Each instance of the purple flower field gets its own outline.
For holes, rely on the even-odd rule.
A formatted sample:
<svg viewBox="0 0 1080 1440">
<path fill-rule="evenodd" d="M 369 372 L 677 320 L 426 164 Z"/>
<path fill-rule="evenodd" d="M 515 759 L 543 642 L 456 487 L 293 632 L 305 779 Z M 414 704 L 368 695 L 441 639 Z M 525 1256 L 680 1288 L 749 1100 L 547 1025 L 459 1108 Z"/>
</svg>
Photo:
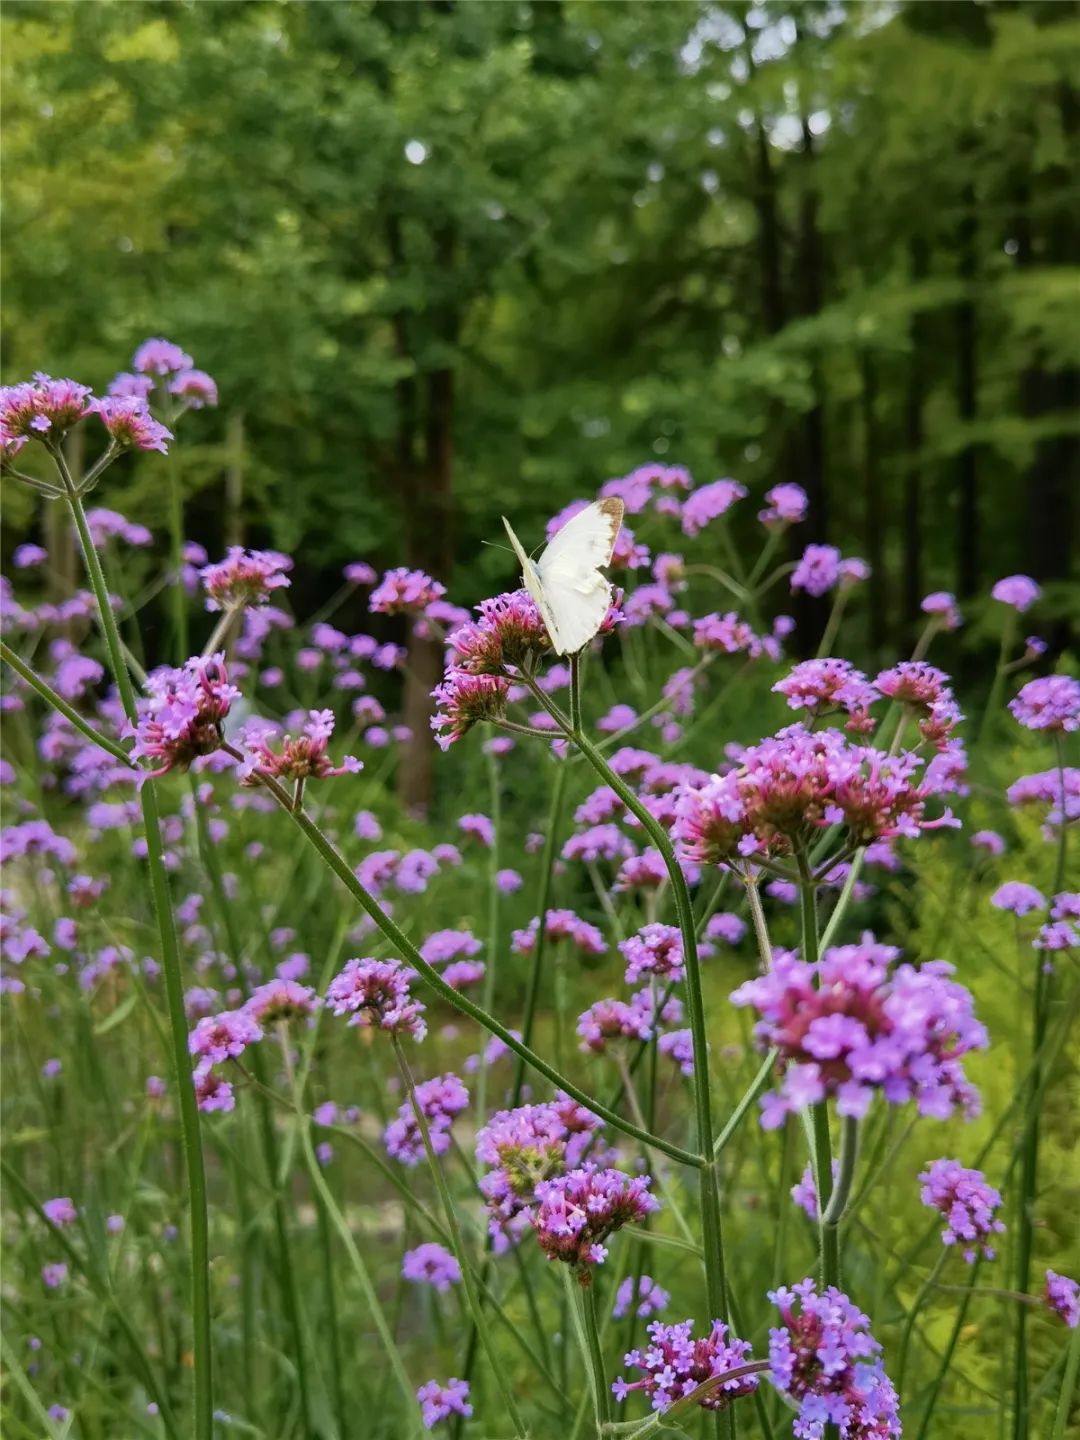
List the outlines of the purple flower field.
<svg viewBox="0 0 1080 1440">
<path fill-rule="evenodd" d="M 1026 575 L 1003 577 L 976 608 L 1001 650 L 989 681 L 965 694 L 943 669 L 968 618 L 951 594 L 928 594 L 915 651 L 873 675 L 838 654 L 868 577 L 865 561 L 798 538 L 806 497 L 791 483 L 761 493 L 654 462 L 594 487 L 621 518 L 591 640 L 565 655 L 543 606 L 505 561 L 505 589 L 467 608 L 437 576 L 355 560 L 313 610 L 293 601 L 292 556 L 233 545 L 217 559 L 186 538 L 178 497 L 167 538 L 106 507 L 112 479 L 141 451 L 155 484 L 175 486 L 188 411 L 217 404 L 217 386 L 178 345 L 151 338 L 99 399 L 82 382 L 39 375 L 0 391 L 5 483 L 32 489 L 76 539 L 81 571 L 58 600 L 49 548 L 24 539 L 3 582 L 3 899 L 5 1404 L 13 1435 L 506 1436 L 704 1435 L 859 1440 L 968 1434 L 990 1418 L 1061 1440 L 1071 1431 L 1078 1364 L 1076 1015 L 1080 1000 L 1079 684 L 1063 657 L 1016 633 L 1038 615 L 1040 588 Z M 423 818 L 398 803 L 390 780 L 411 745 L 435 742 L 439 803 Z M 425 737 L 404 722 L 402 695 L 415 633 L 442 655 Z M 821 649 L 809 659 L 786 607 L 804 592 L 827 605 Z M 726 528 L 738 506 L 757 509 L 758 552 L 737 553 Z M 163 634 L 142 625 L 149 593 L 172 619 Z M 548 540 L 586 512 L 577 504 L 552 517 Z M 149 577 L 131 587 L 131 558 L 146 551 Z"/>
</svg>

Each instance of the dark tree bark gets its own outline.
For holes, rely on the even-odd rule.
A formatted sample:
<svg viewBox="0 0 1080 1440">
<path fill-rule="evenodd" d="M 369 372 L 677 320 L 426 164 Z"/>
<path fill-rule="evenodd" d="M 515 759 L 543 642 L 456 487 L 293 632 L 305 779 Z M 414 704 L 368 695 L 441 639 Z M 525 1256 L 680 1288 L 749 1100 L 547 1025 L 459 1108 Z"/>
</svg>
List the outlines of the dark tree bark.
<svg viewBox="0 0 1080 1440">
<path fill-rule="evenodd" d="M 924 322 L 919 314 L 914 314 L 909 325 L 910 351 L 904 405 L 904 441 L 905 461 L 902 506 L 903 570 L 903 623 L 910 627 L 918 615 L 923 592 L 922 515 L 923 472 L 924 462 L 922 452 L 924 440 L 923 413 L 925 386 Z M 917 283 L 925 279 L 929 268 L 929 245 L 923 236 L 917 236 L 912 239 L 910 250 L 911 281 Z"/>
<path fill-rule="evenodd" d="M 977 452 L 974 443 L 966 443 L 956 460 L 957 505 L 956 510 L 956 588 L 959 595 L 970 596 L 978 591 L 980 575 L 980 544 L 977 485 Z M 970 294 L 957 306 L 955 335 L 958 420 L 965 426 L 973 424 L 977 413 L 977 318 L 974 297 Z M 974 188 L 969 182 L 964 188 L 962 199 L 963 213 L 957 236 L 959 278 L 969 287 L 973 286 L 977 272 L 976 244 L 977 224 Z"/>
<path fill-rule="evenodd" d="M 879 442 L 876 410 L 878 391 L 878 381 L 876 365 L 872 355 L 864 354 L 861 363 L 862 390 L 861 399 L 863 454 L 864 538 L 867 559 L 872 569 L 868 585 L 870 642 L 875 651 L 883 649 L 888 629 L 888 579 L 885 567 L 884 537 L 885 523 L 885 496 L 879 461 Z"/>
<path fill-rule="evenodd" d="M 1037 441 L 1024 488 L 1025 541 L 1026 563 L 1031 574 L 1042 582 L 1066 579 L 1070 575 L 1076 514 L 1076 496 L 1080 488 L 1080 440 L 1075 433 L 1051 434 Z M 1056 414 L 1063 417 L 1080 407 L 1080 371 L 1074 365 L 1051 370 L 1044 356 L 1038 355 L 1020 377 L 1020 403 L 1023 414 L 1032 421 Z M 1043 187 L 1055 194 L 1049 207 L 1044 197 L 1038 213 L 1048 217 L 1039 239 L 1040 261 L 1052 264 L 1074 264 L 1079 239 L 1068 170 L 1061 166 L 1044 176 Z M 1034 264 L 1036 247 L 1030 195 L 1025 181 L 1018 207 L 1016 230 L 1018 267 Z M 1075 92 L 1067 82 L 1061 82 L 1058 99 L 1063 134 L 1073 140 L 1073 154 L 1080 129 L 1080 106 Z M 1068 644 L 1070 625 L 1063 618 L 1052 638 L 1055 648 Z"/>
</svg>

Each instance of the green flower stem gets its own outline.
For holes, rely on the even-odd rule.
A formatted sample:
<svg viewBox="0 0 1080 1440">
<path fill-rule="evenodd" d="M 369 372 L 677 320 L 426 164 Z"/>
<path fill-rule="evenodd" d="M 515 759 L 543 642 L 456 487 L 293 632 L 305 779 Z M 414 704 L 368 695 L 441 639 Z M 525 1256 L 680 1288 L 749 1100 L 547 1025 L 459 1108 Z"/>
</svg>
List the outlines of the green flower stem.
<svg viewBox="0 0 1080 1440">
<path fill-rule="evenodd" d="M 522 1025 L 522 1039 L 525 1046 L 531 1045 L 546 950 L 546 915 L 550 902 L 555 861 L 559 846 L 559 836 L 567 778 L 566 763 L 559 761 L 553 783 L 545 833 L 537 911 L 539 922 L 531 960 Z M 511 1108 L 516 1108 L 520 1103 L 525 1073 L 525 1057 L 519 1054 L 517 1058 Z"/>
<path fill-rule="evenodd" d="M 25 663 L 5 642 L 0 641 L 0 658 L 52 707 L 61 714 L 88 739 L 115 758 L 135 768 L 133 759 L 123 748 L 108 736 L 98 731 Z"/>
<path fill-rule="evenodd" d="M 765 1373 L 769 1368 L 769 1360 L 756 1360 L 710 1377 L 661 1413 L 656 1413 L 641 1421 L 610 1423 L 604 1426 L 604 1436 L 622 1436 L 626 1440 L 651 1440 L 652 1436 L 662 1434 L 668 1429 L 676 1429 L 671 1424 L 673 1417 L 698 1405 L 720 1386 L 731 1381 Z"/>
<path fill-rule="evenodd" d="M 847 603 L 850 592 L 841 585 L 837 592 L 815 658 L 820 659 L 830 655 Z"/>
<path fill-rule="evenodd" d="M 581 1289 L 584 1325 L 595 1397 L 595 1409 L 598 1430 L 611 1419 L 611 1401 L 606 1377 L 597 1311 L 595 1285 L 591 1283 Z"/>
<path fill-rule="evenodd" d="M 501 951 L 500 940 L 501 905 L 497 879 L 500 866 L 501 798 L 500 771 L 497 757 L 489 751 L 486 755 L 490 796 L 490 813 L 493 829 L 493 838 L 489 853 L 488 906 L 488 945 L 482 993 L 482 1006 L 489 1014 L 494 1007 L 496 970 Z M 475 1115 L 478 1130 L 485 1122 L 486 1112 L 488 1067 L 481 1056 L 477 1076 Z"/>
<path fill-rule="evenodd" d="M 345 859 L 304 810 L 294 811 L 289 795 L 273 782 L 262 776 L 262 782 L 361 906 L 391 943 L 397 953 L 416 969 L 433 992 L 495 1036 L 545 1078 L 616 1129 L 686 1165 L 699 1169 L 707 1167 L 703 1157 L 637 1127 L 585 1092 L 524 1044 L 493 1016 L 447 984 L 425 960 L 400 928 L 360 883 Z"/>
<path fill-rule="evenodd" d="M 839 1236 L 837 1226 L 825 1224 L 825 1216 L 829 1209 L 833 1191 L 832 1168 L 832 1153 L 827 1102 L 823 1100 L 811 1107 L 812 1157 L 818 1202 L 821 1274 L 823 1286 L 840 1286 Z M 816 891 L 805 852 L 800 852 L 797 858 L 800 875 L 800 905 L 802 948 L 802 959 L 809 964 L 817 964 L 819 957 L 819 946 L 816 907 Z"/>
<path fill-rule="evenodd" d="M 773 1048 L 768 1053 L 750 1085 L 737 1103 L 730 1116 L 714 1143 L 714 1157 L 718 1157 L 730 1142 L 754 1102 L 767 1087 L 779 1058 L 779 1049 Z"/>
<path fill-rule="evenodd" d="M 466 1251 L 454 1204 L 442 1169 L 432 1146 L 427 1120 L 422 1107 L 416 1100 L 414 1079 L 396 1035 L 393 1039 L 394 1051 L 410 1103 L 420 1131 L 427 1161 L 441 1204 L 453 1251 L 461 1272 L 462 1284 L 471 1316 L 492 1371 L 509 1421 L 520 1440 L 527 1440 L 527 1431 L 517 1406 L 515 1398 L 497 1354 L 484 1316 L 469 1257 Z"/>
<path fill-rule="evenodd" d="M 859 1146 L 859 1122 L 855 1117 L 845 1116 L 842 1120 L 842 1131 L 839 1170 L 831 1195 L 822 1217 L 823 1227 L 838 1230 L 852 1192 Z"/>
<path fill-rule="evenodd" d="M 139 790 L 153 903 L 160 941 L 184 1151 L 190 1215 L 194 1405 L 194 1434 L 197 1440 L 211 1440 L 213 1424 L 211 1320 L 209 1278 L 209 1252 L 206 1183 L 197 1104 L 191 1074 L 182 974 L 167 874 L 164 865 L 155 782 L 146 779 Z M 110 664 L 126 716 L 133 722 L 136 718 L 135 697 L 102 570 L 81 502 L 61 451 L 52 451 L 64 485 L 66 500 L 76 528 L 90 584 L 93 589 Z"/>
<path fill-rule="evenodd" d="M 924 1440 L 935 1414 L 937 1398 L 950 1366 L 965 1320 L 975 1283 L 982 1261 L 980 1254 L 970 1268 L 969 1282 L 959 1308 L 947 1346 L 942 1356 L 940 1364 L 927 1396 L 922 1422 L 915 1440 Z M 1026 1314 L 1026 1307 L 1019 1308 Z"/>
<path fill-rule="evenodd" d="M 414 1419 L 406 1434 L 414 1434 L 419 1428 L 419 1417 L 414 1389 L 407 1372 L 399 1349 L 391 1332 L 369 1272 L 357 1246 L 348 1223 L 337 1204 L 323 1174 L 312 1144 L 309 1118 L 297 1107 L 295 1111 L 302 1149 L 312 1183 L 334 1227 L 342 1240 L 359 1283 L 367 1312 L 385 1349 L 389 1364 L 407 1407 Z"/>
<path fill-rule="evenodd" d="M 1072 1330 L 1068 1346 L 1064 1375 L 1057 1405 L 1053 1429 L 1050 1440 L 1066 1440 L 1067 1430 L 1070 1414 L 1076 1397 L 1078 1377 L 1080 1379 L 1080 1326 L 1076 1326 Z"/>
<path fill-rule="evenodd" d="M 182 581 L 184 529 L 183 514 L 183 495 L 179 459 L 174 445 L 168 449 L 166 464 L 168 478 L 170 562 L 172 571 L 172 614 L 174 634 L 180 658 L 186 658 L 188 654 L 188 627 L 187 598 Z"/>
<path fill-rule="evenodd" d="M 682 941 L 694 1065 L 693 1081 L 698 1149 L 707 1161 L 700 1166 L 700 1195 L 705 1258 L 707 1310 L 711 1316 L 728 1319 L 727 1284 L 720 1217 L 718 1177 L 713 1156 L 713 1135 L 707 1035 L 694 914 L 687 884 L 669 835 L 584 734 L 579 731 L 570 737 L 599 775 L 641 823 L 663 859 L 671 885 Z"/>
</svg>

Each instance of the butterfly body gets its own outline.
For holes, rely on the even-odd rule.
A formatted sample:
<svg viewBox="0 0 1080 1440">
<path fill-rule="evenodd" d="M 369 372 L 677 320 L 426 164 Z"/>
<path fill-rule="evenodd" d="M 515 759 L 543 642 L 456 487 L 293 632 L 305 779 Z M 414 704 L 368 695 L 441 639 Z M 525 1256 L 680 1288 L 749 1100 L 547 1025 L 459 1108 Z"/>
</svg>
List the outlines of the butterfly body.
<svg viewBox="0 0 1080 1440">
<path fill-rule="evenodd" d="M 624 502 L 614 497 L 591 503 L 563 525 L 535 563 L 528 557 L 506 518 L 503 523 L 522 569 L 522 578 L 543 619 L 556 653 L 562 655 L 578 653 L 598 632 L 611 605 L 612 587 L 600 568 L 608 565 L 623 520 Z"/>
</svg>

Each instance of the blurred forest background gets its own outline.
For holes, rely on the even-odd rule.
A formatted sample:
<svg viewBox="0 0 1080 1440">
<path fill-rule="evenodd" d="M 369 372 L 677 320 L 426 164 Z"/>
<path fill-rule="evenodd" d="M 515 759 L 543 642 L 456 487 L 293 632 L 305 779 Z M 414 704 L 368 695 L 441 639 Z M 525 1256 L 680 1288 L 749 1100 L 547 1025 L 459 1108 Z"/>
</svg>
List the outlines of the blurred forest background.
<svg viewBox="0 0 1080 1440">
<path fill-rule="evenodd" d="M 866 642 L 878 652 L 904 644 L 921 595 L 936 587 L 975 597 L 1000 575 L 1022 569 L 1047 585 L 1047 614 L 1069 615 L 1080 498 L 1080 9 L 1073 3 L 774 4 L 590 3 L 586 0 L 370 0 L 8 4 L 4 5 L 5 381 L 42 369 L 104 387 L 146 334 L 168 335 L 219 381 L 223 408 L 186 419 L 182 449 L 190 532 L 216 556 L 228 541 L 279 547 L 296 555 L 295 609 L 320 601 L 356 556 L 428 568 L 465 604 L 508 582 L 506 555 L 485 547 L 505 510 L 530 539 L 562 503 L 651 458 L 688 465 L 699 482 L 728 474 L 754 487 L 791 479 L 809 491 L 812 514 L 791 541 L 830 540 L 873 564 Z M 98 501 L 163 526 L 166 501 L 156 466 L 132 458 L 113 471 Z M 41 523 L 27 494 L 8 494 L 5 553 Z"/>
</svg>

